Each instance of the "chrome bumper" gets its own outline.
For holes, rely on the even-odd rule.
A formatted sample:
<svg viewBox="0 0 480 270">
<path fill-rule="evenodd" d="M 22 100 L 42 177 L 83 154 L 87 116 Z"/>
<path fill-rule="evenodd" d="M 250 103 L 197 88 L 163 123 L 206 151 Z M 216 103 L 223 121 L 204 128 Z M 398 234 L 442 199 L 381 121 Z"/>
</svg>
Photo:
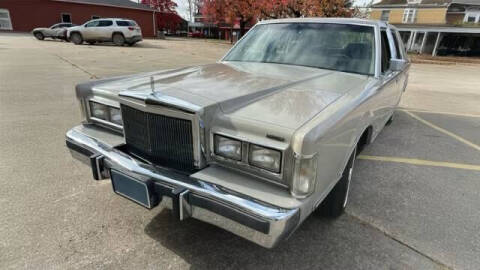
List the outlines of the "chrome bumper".
<svg viewBox="0 0 480 270">
<path fill-rule="evenodd" d="M 155 207 L 160 200 L 164 205 L 173 210 L 174 215 L 181 220 L 190 217 L 215 225 L 267 248 L 275 246 L 279 241 L 288 237 L 300 223 L 300 209 L 285 209 L 268 204 L 213 184 L 146 163 L 134 158 L 116 147 L 111 146 L 85 134 L 74 128 L 66 133 L 66 142 L 75 158 L 90 161 L 94 178 L 100 179 L 109 177 L 109 172 L 113 169 L 141 181 L 150 181 L 152 190 L 156 198 L 150 207 Z"/>
</svg>

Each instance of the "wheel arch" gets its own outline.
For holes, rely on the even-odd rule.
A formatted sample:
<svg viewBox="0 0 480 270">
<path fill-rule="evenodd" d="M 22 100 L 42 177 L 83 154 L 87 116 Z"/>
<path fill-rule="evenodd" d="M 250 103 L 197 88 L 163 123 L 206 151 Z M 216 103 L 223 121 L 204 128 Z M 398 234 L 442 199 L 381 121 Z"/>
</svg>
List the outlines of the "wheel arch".
<svg viewBox="0 0 480 270">
<path fill-rule="evenodd" d="M 116 32 L 113 32 L 111 37 L 113 41 L 113 39 L 114 35 L 119 34 L 123 36 L 125 39 L 125 34 L 124 36 L 123 32 L 119 31 L 114 31 Z"/>
<path fill-rule="evenodd" d="M 357 152 L 356 153 L 357 155 L 362 152 L 367 145 L 371 143 L 371 141 L 373 133 L 373 127 L 374 126 L 370 125 L 368 126 L 367 126 L 359 137 L 356 144 L 357 148 Z"/>
</svg>

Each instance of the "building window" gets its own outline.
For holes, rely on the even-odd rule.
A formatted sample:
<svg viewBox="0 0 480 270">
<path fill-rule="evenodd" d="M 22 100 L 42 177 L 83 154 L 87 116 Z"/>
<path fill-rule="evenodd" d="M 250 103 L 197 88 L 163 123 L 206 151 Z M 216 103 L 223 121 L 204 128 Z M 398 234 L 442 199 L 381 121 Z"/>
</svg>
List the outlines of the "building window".
<svg viewBox="0 0 480 270">
<path fill-rule="evenodd" d="M 71 15 L 67 13 L 62 13 L 61 16 L 62 22 L 65 23 L 70 23 L 72 22 L 71 17 Z"/>
<path fill-rule="evenodd" d="M 416 19 L 416 9 L 406 8 L 408 9 L 404 9 L 404 11 L 402 21 L 404 23 L 415 23 Z"/>
<path fill-rule="evenodd" d="M 100 19 L 101 17 L 96 15 L 92 15 L 91 17 L 92 21 L 94 19 Z"/>
<path fill-rule="evenodd" d="M 13 30 L 12 28 L 11 19 L 9 13 L 10 12 L 6 9 L 0 9 L 0 30 Z"/>
<path fill-rule="evenodd" d="M 471 23 L 479 23 L 480 21 L 480 11 L 468 11 L 470 12 L 466 12 L 464 20 L 464 22 Z"/>
<path fill-rule="evenodd" d="M 390 11 L 391 10 L 382 10 L 381 16 L 380 20 L 383 21 L 387 22 L 389 21 Z"/>
</svg>

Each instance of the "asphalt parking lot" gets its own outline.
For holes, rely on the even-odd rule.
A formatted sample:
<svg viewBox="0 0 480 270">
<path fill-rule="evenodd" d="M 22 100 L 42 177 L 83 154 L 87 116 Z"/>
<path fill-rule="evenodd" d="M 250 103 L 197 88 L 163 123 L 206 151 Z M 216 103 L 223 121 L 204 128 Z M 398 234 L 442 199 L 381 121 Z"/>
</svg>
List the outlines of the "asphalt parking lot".
<svg viewBox="0 0 480 270">
<path fill-rule="evenodd" d="M 191 219 L 181 222 L 174 220 L 168 210 L 158 207 L 150 211 L 114 194 L 109 181 L 93 182 L 90 169 L 72 158 L 65 145 L 64 133 L 81 120 L 73 88 L 77 83 L 96 78 L 213 62 L 219 59 L 229 48 L 228 44 L 195 40 L 146 40 L 135 47 L 93 46 L 80 46 L 58 41 L 38 41 L 27 35 L 0 33 L 0 231 L 0 269 L 66 269 L 91 268 L 124 269 L 273 269 L 479 269 L 480 265 L 480 100 L 478 65 L 442 65 L 412 64 L 409 86 L 394 120 L 362 154 L 356 162 L 350 201 L 345 214 L 335 221 L 313 216 L 306 220 L 291 238 L 273 250 L 267 250 L 213 226 Z"/>
</svg>

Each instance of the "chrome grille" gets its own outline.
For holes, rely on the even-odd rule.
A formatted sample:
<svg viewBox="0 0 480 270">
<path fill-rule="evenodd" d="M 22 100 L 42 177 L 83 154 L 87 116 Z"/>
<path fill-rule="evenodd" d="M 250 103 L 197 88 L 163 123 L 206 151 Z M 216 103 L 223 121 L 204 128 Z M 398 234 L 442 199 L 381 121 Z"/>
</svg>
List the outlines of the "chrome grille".
<svg viewBox="0 0 480 270">
<path fill-rule="evenodd" d="M 176 169 L 189 171 L 194 169 L 194 157 L 192 127 L 192 121 L 158 114 L 141 111 L 125 105 L 121 106 L 124 127 L 124 131 L 127 147 L 130 152 L 155 164 Z"/>
</svg>

